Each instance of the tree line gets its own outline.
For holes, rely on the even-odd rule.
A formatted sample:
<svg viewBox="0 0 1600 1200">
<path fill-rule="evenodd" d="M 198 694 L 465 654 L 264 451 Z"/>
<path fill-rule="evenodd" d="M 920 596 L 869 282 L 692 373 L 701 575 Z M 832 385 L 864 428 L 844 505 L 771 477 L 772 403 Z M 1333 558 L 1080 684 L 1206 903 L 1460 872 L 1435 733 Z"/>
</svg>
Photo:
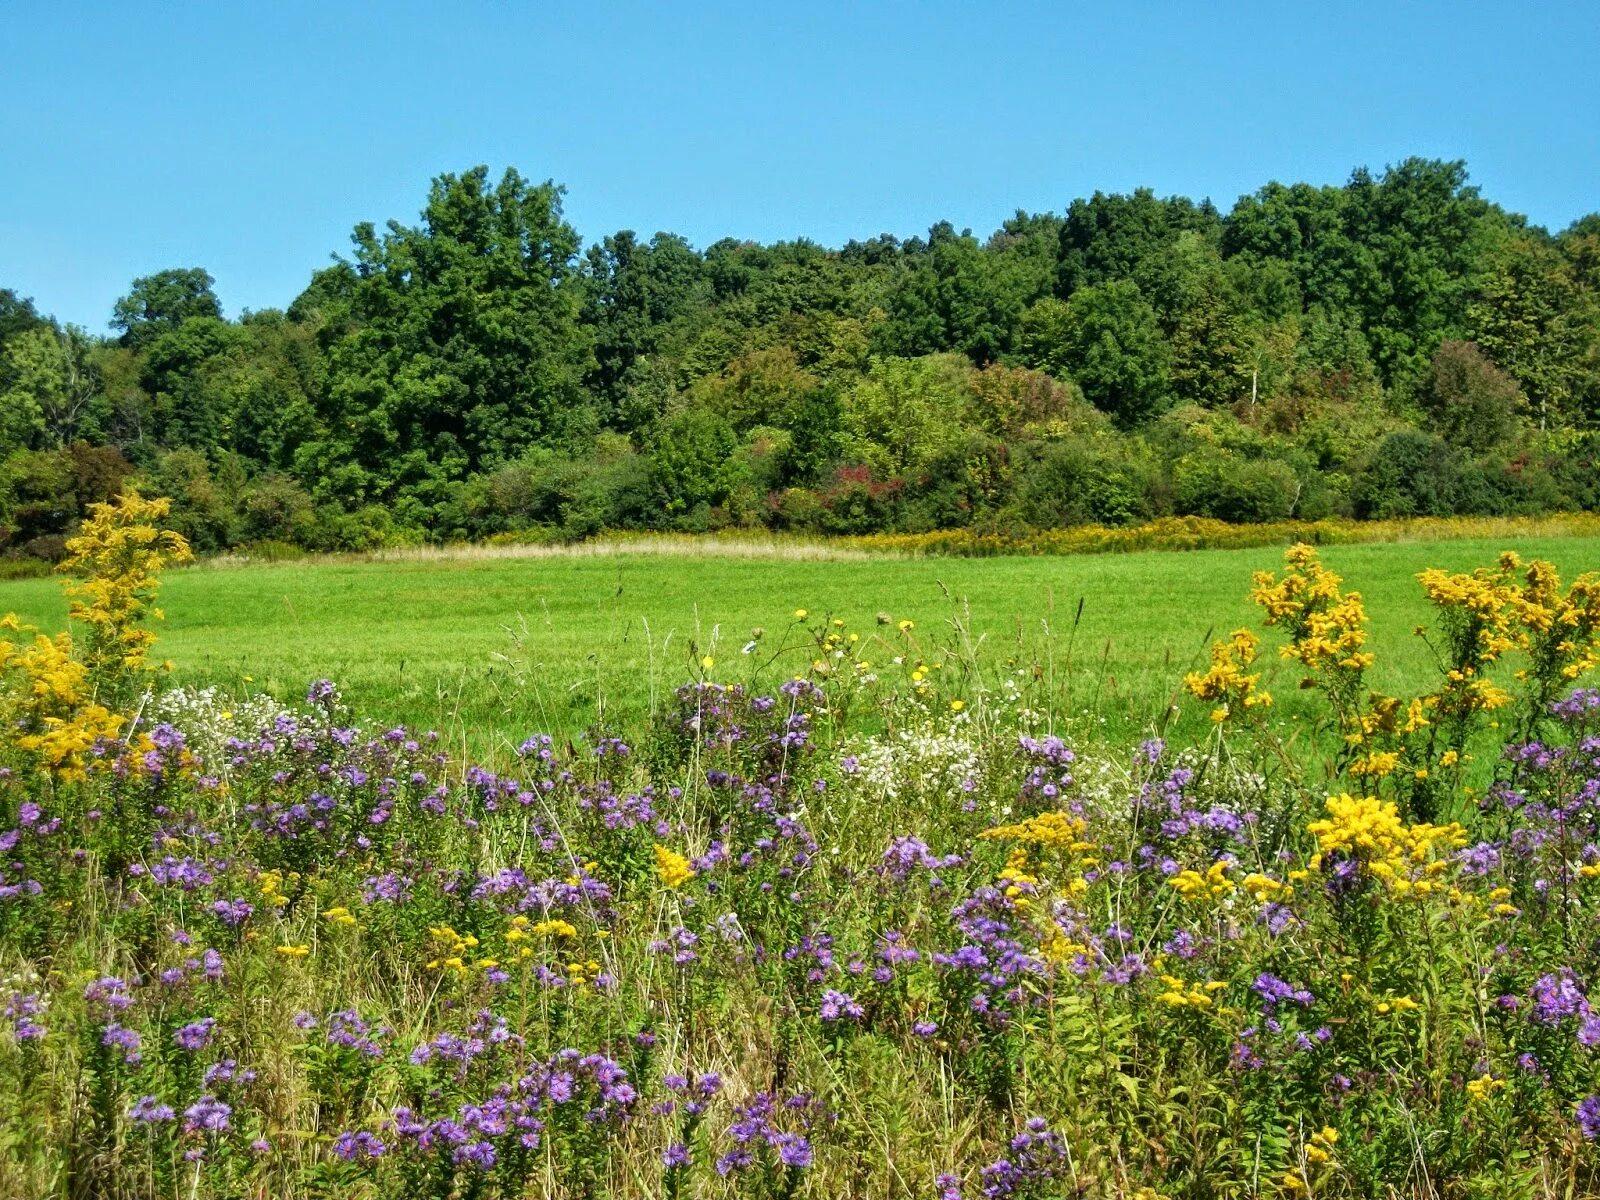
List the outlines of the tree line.
<svg viewBox="0 0 1600 1200">
<path fill-rule="evenodd" d="M 609 527 L 700 530 L 747 525 L 831 534 L 964 527 L 999 531 L 1196 514 L 1232 521 L 1533 512 L 1600 508 L 1600 213 L 1553 234 L 1481 197 L 1461 163 L 1411 159 L 1375 175 L 1359 168 L 1343 186 L 1269 183 L 1228 209 L 1144 190 L 1074 200 L 1063 214 L 1018 212 L 985 240 L 940 222 L 923 237 L 880 236 L 831 249 L 806 240 L 762 244 L 726 238 L 700 250 L 674 234 L 620 232 L 586 246 L 562 213 L 563 188 L 481 168 L 435 178 L 417 223 L 357 224 L 350 245 L 285 308 L 226 318 L 205 269 L 173 269 L 135 280 L 100 337 L 41 315 L 30 300 L 0 289 L 0 553 L 53 558 L 83 510 L 133 480 L 174 500 L 174 524 L 200 549 L 282 543 L 323 550 L 464 537 L 581 537 Z"/>
</svg>

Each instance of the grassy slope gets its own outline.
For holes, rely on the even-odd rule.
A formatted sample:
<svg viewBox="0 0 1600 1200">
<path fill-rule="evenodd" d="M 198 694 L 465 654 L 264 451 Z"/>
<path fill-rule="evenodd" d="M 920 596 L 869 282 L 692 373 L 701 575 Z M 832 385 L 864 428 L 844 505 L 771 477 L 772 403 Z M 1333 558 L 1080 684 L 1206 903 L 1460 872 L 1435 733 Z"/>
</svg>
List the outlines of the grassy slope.
<svg viewBox="0 0 1600 1200">
<path fill-rule="evenodd" d="M 694 662 L 716 641 L 717 677 L 738 678 L 750 663 L 737 654 L 752 626 L 765 626 L 769 644 L 780 637 L 796 607 L 839 616 L 864 635 L 876 636 L 878 611 L 913 620 L 926 648 L 965 610 L 990 662 L 1020 651 L 1025 662 L 1053 660 L 1064 691 L 1055 709 L 1106 718 L 1107 733 L 1129 734 L 1159 712 L 1184 671 L 1201 659 L 1204 635 L 1258 622 L 1246 598 L 1251 572 L 1279 564 L 1281 549 L 1260 549 L 1092 557 L 843 561 L 799 561 L 634 555 L 464 561 L 315 562 L 187 570 L 170 575 L 161 601 L 168 614 L 159 652 L 175 661 L 179 678 L 295 695 L 313 678 L 331 676 L 363 715 L 427 726 L 465 728 L 476 745 L 537 730 L 575 732 L 593 720 L 597 699 L 622 720 L 694 673 Z M 1324 559 L 1367 597 L 1380 664 L 1374 682 L 1397 690 L 1426 685 L 1427 650 L 1409 631 L 1429 616 L 1413 577 L 1427 565 L 1464 569 L 1494 561 L 1499 542 L 1464 541 L 1329 547 Z M 0 607 L 46 627 L 60 626 L 65 610 L 52 580 L 0 583 Z M 1555 562 L 1567 577 L 1600 566 L 1600 538 L 1527 539 L 1514 548 Z M 1292 719 L 1299 702 L 1286 671 L 1274 683 L 1281 718 Z M 811 655 L 798 649 L 784 662 L 800 669 Z M 1085 603 L 1076 637 L 1068 638 L 1080 597 Z M 520 650 L 511 631 L 527 631 Z"/>
</svg>

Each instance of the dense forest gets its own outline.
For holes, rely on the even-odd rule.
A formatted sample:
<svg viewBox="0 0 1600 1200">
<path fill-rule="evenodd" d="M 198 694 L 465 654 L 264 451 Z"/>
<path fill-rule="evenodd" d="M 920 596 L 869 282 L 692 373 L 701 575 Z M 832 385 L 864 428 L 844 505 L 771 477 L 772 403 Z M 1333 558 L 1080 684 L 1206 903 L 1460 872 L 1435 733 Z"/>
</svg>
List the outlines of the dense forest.
<svg viewBox="0 0 1600 1200">
<path fill-rule="evenodd" d="M 562 188 L 480 168 L 434 180 L 418 224 L 356 225 L 350 253 L 317 272 L 290 306 L 226 319 L 204 268 L 172 269 L 133 281 L 103 337 L 46 318 L 14 291 L 0 290 L 0 553 L 52 559 L 86 507 L 130 482 L 174 498 L 174 524 L 202 550 L 285 544 L 328 550 L 469 537 L 581 537 L 603 529 L 764 527 L 826 534 L 969 527 L 1000 532 L 1192 514 L 1237 521 L 1600 509 L 1600 213 L 1553 234 L 1479 196 L 1462 164 L 1414 159 L 1336 187 L 1270 183 L 1224 210 L 1146 190 L 1074 200 L 1063 215 L 1018 213 L 985 240 L 941 222 L 923 238 L 877 237 L 831 249 L 804 240 L 766 245 L 728 239 L 699 250 L 675 234 L 619 232 L 586 247 L 562 213 Z"/>
</svg>

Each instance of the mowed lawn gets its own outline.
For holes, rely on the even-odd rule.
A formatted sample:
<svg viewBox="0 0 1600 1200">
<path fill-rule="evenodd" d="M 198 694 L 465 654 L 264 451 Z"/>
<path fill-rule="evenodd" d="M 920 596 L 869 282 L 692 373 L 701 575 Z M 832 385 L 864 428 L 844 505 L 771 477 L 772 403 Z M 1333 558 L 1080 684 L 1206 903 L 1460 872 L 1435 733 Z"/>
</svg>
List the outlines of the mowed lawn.
<svg viewBox="0 0 1600 1200">
<path fill-rule="evenodd" d="M 223 567 L 203 564 L 167 575 L 158 656 L 173 660 L 177 679 L 294 697 L 314 678 L 332 678 L 365 717 L 445 730 L 477 752 L 540 731 L 572 735 L 593 724 L 599 711 L 622 726 L 697 673 L 702 655 L 715 655 L 714 678 L 740 679 L 787 638 L 792 649 L 765 669 L 770 676 L 804 670 L 814 656 L 795 632 L 794 609 L 841 619 L 873 644 L 866 656 L 884 661 L 902 648 L 901 636 L 877 614 L 915 622 L 916 650 L 941 660 L 959 622 L 988 666 L 1039 664 L 1059 721 L 1132 736 L 1163 714 L 1184 672 L 1203 661 L 1206 636 L 1260 622 L 1247 597 L 1252 572 L 1281 564 L 1281 548 L 1108 556 L 808 561 L 782 558 L 639 554 L 364 561 L 328 560 Z M 1600 567 L 1600 538 L 1530 539 L 1514 546 L 1477 540 L 1330 547 L 1323 558 L 1368 599 L 1379 663 L 1373 682 L 1397 692 L 1429 687 L 1429 650 L 1411 631 L 1430 617 L 1414 575 L 1430 565 L 1462 570 L 1489 563 L 1505 548 L 1554 561 L 1566 577 Z M 46 628 L 60 628 L 66 609 L 53 580 L 0 583 L 0 608 Z M 1308 703 L 1274 653 L 1266 664 L 1280 720 L 1292 720 Z M 766 630 L 761 654 L 740 655 L 755 626 Z"/>
</svg>

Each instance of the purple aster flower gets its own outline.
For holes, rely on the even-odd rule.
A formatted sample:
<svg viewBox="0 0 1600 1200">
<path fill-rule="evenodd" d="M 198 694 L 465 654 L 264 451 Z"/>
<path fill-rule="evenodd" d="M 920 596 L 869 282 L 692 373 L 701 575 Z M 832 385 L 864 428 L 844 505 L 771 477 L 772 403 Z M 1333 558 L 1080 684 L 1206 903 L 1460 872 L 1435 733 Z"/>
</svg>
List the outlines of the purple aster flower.
<svg viewBox="0 0 1600 1200">
<path fill-rule="evenodd" d="M 128 1111 L 129 1120 L 140 1123 L 166 1122 L 175 1119 L 175 1111 L 171 1106 L 161 1103 L 152 1095 L 145 1095 L 135 1102 Z"/>
<path fill-rule="evenodd" d="M 334 1154 L 346 1161 L 369 1160 L 381 1157 L 386 1151 L 386 1145 L 373 1134 L 367 1131 L 345 1131 L 335 1141 L 332 1148 Z"/>
<path fill-rule="evenodd" d="M 1585 1138 L 1592 1141 L 1600 1139 L 1600 1095 L 1590 1095 L 1579 1103 L 1576 1110 L 1576 1117 L 1580 1130 Z"/>
<path fill-rule="evenodd" d="M 1531 1020 L 1544 1025 L 1557 1025 L 1568 1017 L 1589 1015 L 1589 1005 L 1582 989 L 1570 971 L 1563 970 L 1558 974 L 1545 974 L 1537 979 L 1529 991 L 1533 1004 L 1529 1016 Z"/>
<path fill-rule="evenodd" d="M 104 1027 L 101 1041 L 104 1046 L 118 1048 L 123 1052 L 124 1061 L 130 1064 L 136 1064 L 142 1061 L 140 1050 L 142 1043 L 142 1037 L 137 1031 L 128 1029 L 114 1022 Z"/>
<path fill-rule="evenodd" d="M 864 1008 L 848 994 L 834 989 L 827 989 L 823 995 L 820 1010 L 821 1019 L 825 1021 L 834 1021 L 842 1018 L 859 1019 L 864 1016 Z"/>
<path fill-rule="evenodd" d="M 663 1165 L 669 1169 L 689 1167 L 691 1161 L 691 1156 L 688 1148 L 684 1144 L 675 1142 L 669 1145 L 662 1155 Z"/>
<path fill-rule="evenodd" d="M 197 1102 L 185 1110 L 185 1131 L 190 1132 L 206 1131 L 213 1132 L 225 1132 L 230 1128 L 231 1106 L 212 1095 L 207 1094 L 201 1096 Z"/>
<path fill-rule="evenodd" d="M 216 1023 L 214 1018 L 206 1017 L 181 1027 L 173 1034 L 173 1040 L 179 1048 L 192 1053 L 205 1048 L 210 1042 Z"/>
</svg>

